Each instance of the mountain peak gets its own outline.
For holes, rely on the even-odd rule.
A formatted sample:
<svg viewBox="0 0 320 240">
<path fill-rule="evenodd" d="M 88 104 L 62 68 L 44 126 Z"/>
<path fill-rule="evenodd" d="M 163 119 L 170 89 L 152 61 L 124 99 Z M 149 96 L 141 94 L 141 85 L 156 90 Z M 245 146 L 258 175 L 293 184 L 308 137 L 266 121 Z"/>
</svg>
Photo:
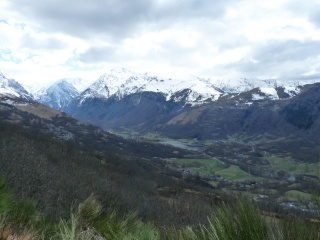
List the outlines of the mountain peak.
<svg viewBox="0 0 320 240">
<path fill-rule="evenodd" d="M 116 73 L 129 73 L 127 72 L 132 73 L 132 71 L 123 67 L 118 67 L 111 69 L 111 71 L 109 72 Z"/>
<path fill-rule="evenodd" d="M 124 68 L 116 68 L 104 74 L 85 91 L 81 95 L 81 99 L 92 98 L 103 98 L 107 99 L 113 97 L 120 99 L 128 95 L 143 92 L 150 92 L 161 93 L 167 100 L 178 101 L 185 100 L 189 103 L 199 103 L 209 99 L 217 99 L 221 93 L 215 89 L 213 87 L 207 80 L 196 77 L 197 76 L 190 75 L 186 78 L 179 79 L 177 78 L 163 78 L 147 73 L 141 74 L 133 72 Z M 191 91 L 182 91 L 187 89 Z"/>
<path fill-rule="evenodd" d="M 65 78 L 63 79 L 59 79 L 49 86 L 41 89 L 36 95 L 36 99 L 40 102 L 56 109 L 60 110 L 67 106 L 74 98 L 79 96 L 81 92 L 85 90 L 89 86 L 90 82 L 79 78 Z"/>
<path fill-rule="evenodd" d="M 6 96 L 19 98 L 27 100 L 31 100 L 33 99 L 32 95 L 27 92 L 18 82 L 13 79 L 8 79 L 4 73 L 0 71 L 0 94 Z"/>
</svg>

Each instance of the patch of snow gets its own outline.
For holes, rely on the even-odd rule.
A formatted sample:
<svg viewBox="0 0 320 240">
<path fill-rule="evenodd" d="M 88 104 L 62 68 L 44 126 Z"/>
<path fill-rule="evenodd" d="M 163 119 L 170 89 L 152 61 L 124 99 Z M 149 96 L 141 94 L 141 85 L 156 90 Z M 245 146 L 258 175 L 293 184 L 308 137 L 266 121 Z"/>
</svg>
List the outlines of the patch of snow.
<svg viewBox="0 0 320 240">
<path fill-rule="evenodd" d="M 12 105 L 14 104 L 14 101 L 10 99 L 5 99 L 7 100 L 3 101 L 4 103 Z"/>
<path fill-rule="evenodd" d="M 261 92 L 265 94 L 269 99 L 274 99 L 272 100 L 279 99 L 276 89 L 274 88 L 261 87 L 259 88 Z"/>
<path fill-rule="evenodd" d="M 288 94 L 289 94 L 290 98 L 291 97 L 295 96 L 300 93 L 301 89 L 297 86 L 285 86 L 284 88 L 284 92 Z"/>
<path fill-rule="evenodd" d="M 25 102 L 16 101 L 18 100 L 16 99 L 4 99 L 6 100 L 2 101 L 4 103 L 15 106 L 29 106 L 29 103 Z"/>
<path fill-rule="evenodd" d="M 29 106 L 29 103 L 15 103 L 12 105 L 17 106 Z"/>
<path fill-rule="evenodd" d="M 257 101 L 257 100 L 261 100 L 265 99 L 265 97 L 260 95 L 261 94 L 252 94 L 252 100 Z"/>
</svg>

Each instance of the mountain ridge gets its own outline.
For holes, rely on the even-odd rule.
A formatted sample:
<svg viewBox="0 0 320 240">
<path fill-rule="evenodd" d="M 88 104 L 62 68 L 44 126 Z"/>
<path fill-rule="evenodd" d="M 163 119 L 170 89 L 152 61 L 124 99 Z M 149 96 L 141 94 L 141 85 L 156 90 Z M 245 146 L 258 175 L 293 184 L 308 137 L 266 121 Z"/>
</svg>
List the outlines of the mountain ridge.
<svg viewBox="0 0 320 240">
<path fill-rule="evenodd" d="M 314 108 L 301 103 L 307 102 L 316 106 L 317 94 L 310 94 L 312 99 L 306 100 L 305 92 L 318 87 L 319 83 L 307 81 L 283 81 L 272 79 L 240 79 L 238 82 L 234 81 L 222 82 L 190 76 L 185 79 L 167 78 L 162 78 L 148 74 L 139 74 L 123 68 L 118 68 L 104 74 L 96 81 L 90 85 L 82 92 L 78 91 L 70 79 L 59 80 L 44 90 L 44 95 L 37 95 L 38 101 L 65 112 L 82 121 L 93 124 L 109 131 L 127 129 L 142 132 L 160 132 L 174 138 L 182 137 L 207 139 L 221 137 L 226 137 L 231 134 L 237 134 L 243 131 L 249 134 L 259 134 L 263 128 L 266 133 L 276 134 L 284 129 L 288 129 L 292 132 L 298 132 L 292 127 L 308 129 L 318 120 Z M 308 116 L 308 121 L 303 123 L 304 115 Z M 225 125 L 230 125 L 226 129 Z"/>
<path fill-rule="evenodd" d="M 185 80 L 169 78 L 163 78 L 146 73 L 142 74 L 132 72 L 123 68 L 118 69 L 114 69 L 109 72 L 104 74 L 80 95 L 83 99 L 90 98 L 106 98 L 115 97 L 119 99 L 119 100 L 125 96 L 141 92 L 151 92 L 160 93 L 164 95 L 168 101 L 170 100 L 179 101 L 179 98 L 174 98 L 175 94 L 186 89 L 190 89 L 185 100 L 190 104 L 202 101 L 211 98 L 217 98 L 221 93 L 200 78 L 194 76 L 192 80 Z"/>
<path fill-rule="evenodd" d="M 310 81 L 284 81 L 273 79 L 244 78 L 224 80 L 215 80 L 208 78 L 202 78 L 192 75 L 177 78 L 161 77 L 147 73 L 140 74 L 123 68 L 116 68 L 100 76 L 97 80 L 93 81 L 84 80 L 79 78 L 67 78 L 58 80 L 36 91 L 31 91 L 29 95 L 34 96 L 34 99 L 43 103 L 56 108 L 62 111 L 72 101 L 77 98 L 80 104 L 88 99 L 99 98 L 107 99 L 111 97 L 119 100 L 128 95 L 144 92 L 149 92 L 160 93 L 165 97 L 167 101 L 183 102 L 186 104 L 193 106 L 199 105 L 214 101 L 225 95 L 236 94 L 249 91 L 255 88 L 260 88 L 260 92 L 265 94 L 255 97 L 260 99 L 263 97 L 276 100 L 285 97 L 292 97 L 300 93 L 301 86 L 311 83 Z M 70 86 L 66 87 L 60 82 L 67 82 Z M 278 89 L 282 88 L 280 95 Z M 312 83 L 318 82 L 314 80 Z"/>
<path fill-rule="evenodd" d="M 186 104 L 193 106 L 199 105 L 214 101 L 225 95 L 236 94 L 249 91 L 255 88 L 260 88 L 261 95 L 256 97 L 261 99 L 264 95 L 268 99 L 280 99 L 284 97 L 293 97 L 300 93 L 301 86 L 312 83 L 310 81 L 287 81 L 272 79 L 259 79 L 255 78 L 251 79 L 246 78 L 225 80 L 214 80 L 207 78 L 201 78 L 193 75 L 189 75 L 181 78 L 161 77 L 147 73 L 138 73 L 122 68 L 116 68 L 102 75 L 85 88 L 81 89 L 76 87 L 76 84 L 69 82 L 74 87 L 78 89 L 80 94 L 76 97 L 79 105 L 88 100 L 97 98 L 106 99 L 112 98 L 120 100 L 126 96 L 143 92 L 152 92 L 162 94 L 166 99 L 166 101 L 183 102 Z M 282 88 L 281 92 L 277 91 Z M 313 83 L 318 82 L 313 80 Z M 41 93 L 36 95 L 41 95 Z"/>
<path fill-rule="evenodd" d="M 27 100 L 31 100 L 33 99 L 33 95 L 27 92 L 27 91 L 23 86 L 13 79 L 9 79 L 9 78 L 5 76 L 5 74 L 0 71 L 0 94 L 6 96 L 12 96 L 20 98 Z"/>
</svg>

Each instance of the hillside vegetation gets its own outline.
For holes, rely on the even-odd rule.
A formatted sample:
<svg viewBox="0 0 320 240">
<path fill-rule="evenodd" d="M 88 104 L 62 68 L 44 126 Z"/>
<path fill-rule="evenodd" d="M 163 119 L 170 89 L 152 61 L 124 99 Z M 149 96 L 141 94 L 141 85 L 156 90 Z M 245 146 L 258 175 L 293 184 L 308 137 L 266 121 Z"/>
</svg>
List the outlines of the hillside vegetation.
<svg viewBox="0 0 320 240">
<path fill-rule="evenodd" d="M 127 140 L 105 132 L 98 128 L 83 124 L 63 114 L 42 119 L 34 112 L 30 113 L 27 108 L 22 111 L 8 104 L 0 104 L 0 174 L 2 178 L 0 182 L 0 234 L 3 239 L 8 239 L 15 235 L 17 239 L 317 239 L 319 234 L 319 225 L 314 219 L 300 218 L 272 212 L 261 212 L 250 198 L 237 201 L 237 195 L 223 189 L 223 184 L 217 189 L 199 175 L 187 175 L 170 165 L 176 163 L 201 167 L 205 166 L 226 175 L 237 172 L 244 178 L 250 177 L 235 165 L 223 163 L 217 160 L 206 161 L 191 156 L 196 153 L 143 141 Z M 289 197 L 296 196 L 311 197 L 293 188 L 285 191 Z"/>
<path fill-rule="evenodd" d="M 223 205 L 216 209 L 214 213 L 207 220 L 207 222 L 193 227 L 187 226 L 182 226 L 178 228 L 168 227 L 158 227 L 150 222 L 143 222 L 138 218 L 136 213 L 130 213 L 121 217 L 116 211 L 105 211 L 100 203 L 92 195 L 83 202 L 72 209 L 69 218 L 53 221 L 40 214 L 36 210 L 34 202 L 27 199 L 15 200 L 2 179 L 0 182 L 0 239 L 46 239 L 61 240 L 116 239 L 121 240 L 126 239 L 153 240 L 162 239 L 183 240 L 187 239 L 194 240 L 216 240 L 241 239 L 245 240 L 270 239 L 311 239 L 320 239 L 319 234 L 319 223 L 307 223 L 297 219 L 271 220 L 263 215 L 256 206 L 247 203 L 239 200 L 233 205 Z"/>
</svg>

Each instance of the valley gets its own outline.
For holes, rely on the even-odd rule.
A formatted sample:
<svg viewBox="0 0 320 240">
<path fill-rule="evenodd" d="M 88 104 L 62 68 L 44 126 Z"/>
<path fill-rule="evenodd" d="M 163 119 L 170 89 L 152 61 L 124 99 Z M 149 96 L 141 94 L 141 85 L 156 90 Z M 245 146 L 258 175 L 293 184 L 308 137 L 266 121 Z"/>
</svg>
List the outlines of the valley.
<svg viewBox="0 0 320 240">
<path fill-rule="evenodd" d="M 17 198 L 26 197 L 35 201 L 39 211 L 53 219 L 67 218 L 70 207 L 74 204 L 80 204 L 93 194 L 107 212 L 117 211 L 122 217 L 136 210 L 138 218 L 161 227 L 197 226 L 205 223 L 209 215 L 215 214 L 216 207 L 234 203 L 238 199 L 257 205 L 264 216 L 278 216 L 273 218 L 286 219 L 288 214 L 293 214 L 302 221 L 316 218 L 318 212 L 315 200 L 320 195 L 319 172 L 319 147 L 320 119 L 319 111 L 320 87 L 319 82 L 296 87 L 300 90 L 291 96 L 276 88 L 266 89 L 259 87 L 237 93 L 221 92 L 215 97 L 204 94 L 188 89 L 180 90 L 167 96 L 161 92 L 142 91 L 121 93 L 120 88 L 112 95 L 100 86 L 106 80 L 115 79 L 115 73 L 101 77 L 93 86 L 99 85 L 96 92 L 90 87 L 80 93 L 66 81 L 48 88 L 50 94 L 43 97 L 37 96 L 38 100 L 43 100 L 45 104 L 27 98 L 22 86 L 15 90 L 9 79 L 2 77 L 6 91 L 0 94 L 0 158 L 0 173 Z M 145 81 L 144 76 L 132 77 L 132 73 L 125 72 L 129 77 L 129 86 L 137 81 Z M 147 77 L 147 81 L 162 83 L 160 79 Z M 70 89 L 74 95 L 67 93 Z M 91 99 L 90 94 L 96 94 Z"/>
<path fill-rule="evenodd" d="M 0 0 L 0 240 L 262 240 L 320 240 L 320 0 L 303 1 L 291 0 L 270 1 L 148 0 L 37 1 Z"/>
<path fill-rule="evenodd" d="M 285 138 L 281 138 L 272 140 L 262 137 L 255 141 L 243 135 L 236 135 L 225 140 L 172 139 L 157 133 L 140 134 L 136 131 L 127 130 L 115 133 L 123 137 L 133 139 L 141 139 L 193 151 L 193 154 L 186 155 L 182 158 L 166 158 L 165 160 L 170 168 L 180 171 L 185 178 L 198 178 L 209 183 L 213 187 L 222 191 L 226 194 L 244 196 L 249 199 L 256 201 L 263 206 L 265 210 L 282 212 L 291 211 L 304 216 L 312 215 L 314 210 L 313 204 L 311 204 L 314 194 L 320 191 L 320 186 L 318 180 L 320 168 L 320 161 L 309 162 L 302 160 L 299 161 L 294 152 L 286 152 L 283 148 L 273 149 L 276 144 L 285 144 L 291 140 Z M 309 152 L 313 148 L 311 146 L 307 148 Z"/>
</svg>

